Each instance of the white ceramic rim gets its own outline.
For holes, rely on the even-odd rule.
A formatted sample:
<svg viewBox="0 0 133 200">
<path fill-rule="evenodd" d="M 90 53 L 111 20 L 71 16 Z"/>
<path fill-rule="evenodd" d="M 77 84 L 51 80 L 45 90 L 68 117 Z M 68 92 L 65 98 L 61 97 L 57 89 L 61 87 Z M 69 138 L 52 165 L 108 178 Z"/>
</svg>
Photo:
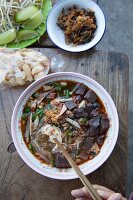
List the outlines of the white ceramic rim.
<svg viewBox="0 0 133 200">
<path fill-rule="evenodd" d="M 57 72 L 59 73 L 54 73 L 42 78 L 38 80 L 33 83 L 27 88 L 25 90 L 21 95 L 18 100 L 13 111 L 13 113 L 11 121 L 11 126 L 12 138 L 17 151 L 26 164 L 35 171 L 42 175 L 43 175 L 50 178 L 62 180 L 68 180 L 78 178 L 78 177 L 75 172 L 71 175 L 63 176 L 59 176 L 59 177 L 55 174 L 49 174 L 39 169 L 34 167 L 29 161 L 30 160 L 26 159 L 22 152 L 21 152 L 18 144 L 16 140 L 15 133 L 16 135 L 15 127 L 15 123 L 16 113 L 19 107 L 20 102 L 23 100 L 23 96 L 37 84 L 35 83 L 38 83 L 42 81 L 43 80 L 57 76 L 70 76 L 68 75 L 79 77 L 84 80 L 86 81 L 90 81 L 92 84 L 97 85 L 99 89 L 103 91 L 103 92 L 107 97 L 109 101 L 109 102 L 112 106 L 113 111 L 115 118 L 116 125 L 115 130 L 115 136 L 112 141 L 111 145 L 108 152 L 107 153 L 100 161 L 97 165 L 95 165 L 93 169 L 89 170 L 89 173 L 87 170 L 83 173 L 86 175 L 91 173 L 100 167 L 108 158 L 112 152 L 114 148 L 117 141 L 118 134 L 119 128 L 119 123 L 118 114 L 116 108 L 112 99 L 106 90 L 98 83 L 94 80 L 84 75 L 78 73 L 70 72 Z"/>
<path fill-rule="evenodd" d="M 53 42 L 56 45 L 60 48 L 67 51 L 72 52 L 80 52 L 85 51 L 92 48 L 93 47 L 97 44 L 99 43 L 103 36 L 105 32 L 106 23 L 105 21 L 105 17 L 103 11 L 101 9 L 94 1 L 90 0 L 81 0 L 82 2 L 84 1 L 88 6 L 89 8 L 89 3 L 92 4 L 95 9 L 97 9 L 97 12 L 100 16 L 100 20 L 99 20 L 101 24 L 100 29 L 98 28 L 100 27 L 96 28 L 100 30 L 100 34 L 98 35 L 97 33 L 96 35 L 97 29 L 95 33 L 95 35 L 91 42 L 81 45 L 76 46 L 78 47 L 71 47 L 71 45 L 67 45 L 63 46 L 62 44 L 57 41 L 57 38 L 52 36 L 51 25 L 50 21 L 52 20 L 50 18 L 53 13 L 54 12 L 55 12 L 58 6 L 62 5 L 62 8 L 64 8 L 63 6 L 65 2 L 71 1 L 72 3 L 72 5 L 74 5 L 76 4 L 76 0 L 61 0 L 53 6 L 53 7 L 50 11 L 47 17 L 46 23 L 47 31 L 48 34 L 50 38 Z M 62 31 L 60 29 L 60 35 Z M 95 42 L 93 42 L 94 40 L 95 38 Z M 97 16 L 96 19 L 98 19 Z"/>
</svg>

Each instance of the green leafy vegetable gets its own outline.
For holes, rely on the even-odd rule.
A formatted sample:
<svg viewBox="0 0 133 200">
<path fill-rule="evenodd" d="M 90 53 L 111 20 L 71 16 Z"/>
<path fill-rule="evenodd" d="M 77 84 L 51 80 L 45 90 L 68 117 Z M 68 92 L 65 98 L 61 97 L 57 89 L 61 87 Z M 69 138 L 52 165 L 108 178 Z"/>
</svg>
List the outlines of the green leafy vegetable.
<svg viewBox="0 0 133 200">
<path fill-rule="evenodd" d="M 28 140 L 29 142 L 31 140 L 30 133 L 29 131 Z"/>
<path fill-rule="evenodd" d="M 27 119 L 27 114 L 23 113 L 21 119 L 24 121 L 28 120 Z"/>
<path fill-rule="evenodd" d="M 79 120 L 79 124 L 82 125 L 88 125 L 88 119 L 84 118 L 80 118 Z"/>
<path fill-rule="evenodd" d="M 34 154 L 34 149 L 31 143 L 28 145 L 28 147 L 32 154 L 33 152 Z"/>
<path fill-rule="evenodd" d="M 44 115 L 44 108 L 37 108 L 36 112 L 32 115 L 32 120 L 34 121 L 38 115 L 39 118 L 42 118 Z"/>
<path fill-rule="evenodd" d="M 24 108 L 24 113 L 27 113 L 31 112 L 31 108 L 28 106 Z"/>
<path fill-rule="evenodd" d="M 69 98 L 70 97 L 69 90 L 68 89 L 64 90 L 64 92 L 65 98 Z"/>
<path fill-rule="evenodd" d="M 57 91 L 61 91 L 62 89 L 66 88 L 67 84 L 62 84 L 55 82 L 51 84 L 53 85 L 55 90 Z M 64 83 L 66 82 L 61 82 Z"/>
<path fill-rule="evenodd" d="M 55 166 L 55 159 L 53 158 L 49 160 L 51 161 L 50 162 L 53 167 Z"/>
<path fill-rule="evenodd" d="M 71 138 L 73 135 L 73 131 L 71 129 L 67 129 L 69 130 L 65 131 L 65 134 L 67 138 Z"/>
<path fill-rule="evenodd" d="M 23 48 L 28 46 L 32 44 L 38 40 L 39 40 L 40 36 L 42 36 L 46 30 L 46 19 L 49 12 L 52 7 L 52 5 L 51 0 L 44 0 L 43 3 L 42 11 L 43 13 L 44 18 L 44 22 L 40 24 L 40 26 L 36 29 L 39 35 L 38 37 L 24 41 L 23 41 L 16 43 L 13 42 L 7 45 L 6 47 L 9 48 Z"/>
</svg>

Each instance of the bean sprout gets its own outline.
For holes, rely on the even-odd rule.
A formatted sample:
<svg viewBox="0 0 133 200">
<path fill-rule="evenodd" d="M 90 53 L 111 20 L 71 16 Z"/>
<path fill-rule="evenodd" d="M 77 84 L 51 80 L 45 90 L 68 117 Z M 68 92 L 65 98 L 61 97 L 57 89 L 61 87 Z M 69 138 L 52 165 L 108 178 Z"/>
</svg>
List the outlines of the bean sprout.
<svg viewBox="0 0 133 200">
<path fill-rule="evenodd" d="M 7 31 L 12 28 L 16 29 L 16 31 L 18 31 L 20 27 L 21 26 L 14 21 L 14 17 L 17 11 L 21 10 L 29 6 L 34 5 L 38 7 L 40 9 L 42 9 L 43 4 L 43 0 L 1 0 L 0 3 L 0 31 L 1 33 Z"/>
</svg>

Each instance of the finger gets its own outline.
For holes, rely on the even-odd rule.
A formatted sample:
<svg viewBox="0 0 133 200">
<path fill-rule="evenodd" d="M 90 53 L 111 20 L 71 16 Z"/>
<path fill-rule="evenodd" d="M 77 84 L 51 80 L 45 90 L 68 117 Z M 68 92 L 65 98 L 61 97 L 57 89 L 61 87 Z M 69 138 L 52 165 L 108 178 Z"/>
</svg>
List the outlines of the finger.
<svg viewBox="0 0 133 200">
<path fill-rule="evenodd" d="M 122 195 L 118 193 L 115 193 L 111 195 L 108 199 L 109 200 L 122 200 Z"/>
<path fill-rule="evenodd" d="M 72 190 L 71 195 L 74 197 L 78 198 L 85 197 L 89 197 L 90 195 L 87 191 L 85 187 L 82 188 L 74 190 Z"/>
<path fill-rule="evenodd" d="M 100 185 L 94 184 L 93 187 L 97 190 L 101 190 L 113 192 L 113 191 L 109 189 L 106 187 Z"/>
<path fill-rule="evenodd" d="M 107 191 L 101 190 L 97 190 L 98 194 L 100 195 L 102 199 L 107 199 L 112 195 L 115 193 L 112 191 Z"/>
<path fill-rule="evenodd" d="M 126 198 L 122 197 L 122 200 L 128 200 Z"/>
</svg>

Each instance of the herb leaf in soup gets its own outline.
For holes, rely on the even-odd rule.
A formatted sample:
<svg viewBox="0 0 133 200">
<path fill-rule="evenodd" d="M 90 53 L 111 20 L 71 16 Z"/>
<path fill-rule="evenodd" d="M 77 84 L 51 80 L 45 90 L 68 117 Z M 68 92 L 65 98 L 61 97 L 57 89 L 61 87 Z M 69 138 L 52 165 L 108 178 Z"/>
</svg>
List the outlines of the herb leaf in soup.
<svg viewBox="0 0 133 200">
<path fill-rule="evenodd" d="M 34 121 L 38 115 L 39 118 L 42 118 L 44 115 L 44 108 L 36 108 L 38 109 L 34 112 L 36 113 L 33 113 L 32 120 Z"/>
<path fill-rule="evenodd" d="M 73 136 L 73 130 L 72 129 L 68 129 L 65 133 L 66 137 L 69 138 Z"/>
<path fill-rule="evenodd" d="M 28 145 L 29 150 L 33 153 L 34 153 L 34 149 L 31 143 Z"/>
<path fill-rule="evenodd" d="M 31 108 L 28 106 L 27 105 L 24 109 L 24 113 L 30 113 L 31 112 Z"/>
</svg>

